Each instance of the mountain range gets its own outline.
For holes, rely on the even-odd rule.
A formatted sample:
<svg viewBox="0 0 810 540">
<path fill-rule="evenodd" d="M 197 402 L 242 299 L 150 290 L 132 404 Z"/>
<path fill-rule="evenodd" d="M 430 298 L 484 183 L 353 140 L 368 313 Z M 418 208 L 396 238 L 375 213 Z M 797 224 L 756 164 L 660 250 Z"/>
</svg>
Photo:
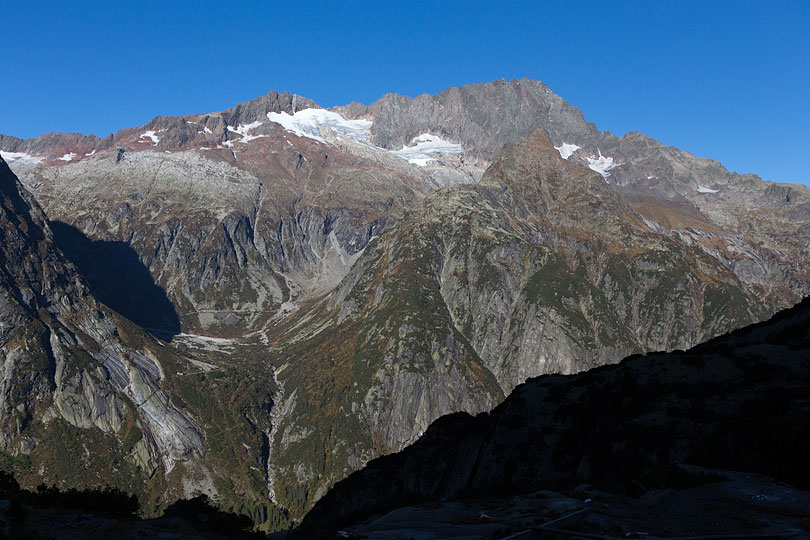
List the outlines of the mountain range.
<svg viewBox="0 0 810 540">
<path fill-rule="evenodd" d="M 29 141 L 0 135 L 3 198 L 3 295 L 0 351 L 5 375 L 0 389 L 3 467 L 14 472 L 24 487 L 44 481 L 62 488 L 110 485 L 136 493 L 147 516 L 178 499 L 205 493 L 227 510 L 249 515 L 258 526 L 273 530 L 298 521 L 335 484 L 376 457 L 400 450 L 417 440 L 434 420 L 448 413 L 489 411 L 529 378 L 552 373 L 570 374 L 617 362 L 630 354 L 686 349 L 790 307 L 810 292 L 810 189 L 729 172 L 716 162 L 664 145 L 635 131 L 620 138 L 598 129 L 541 82 L 524 79 L 463 86 L 413 98 L 389 94 L 369 106 L 355 103 L 327 110 L 302 96 L 273 92 L 222 112 L 156 119 L 101 137 L 52 133 Z"/>
</svg>

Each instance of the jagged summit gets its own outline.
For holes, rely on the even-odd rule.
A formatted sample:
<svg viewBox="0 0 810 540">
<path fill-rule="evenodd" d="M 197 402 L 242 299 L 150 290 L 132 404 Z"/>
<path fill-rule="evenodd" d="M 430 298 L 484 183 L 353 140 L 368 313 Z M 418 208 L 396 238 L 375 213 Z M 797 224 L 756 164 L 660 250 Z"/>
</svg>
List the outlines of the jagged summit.
<svg viewBox="0 0 810 540">
<path fill-rule="evenodd" d="M 501 152 L 484 174 L 479 186 L 494 190 L 503 190 L 504 204 L 516 209 L 522 209 L 523 213 L 530 211 L 538 215 L 563 208 L 572 197 L 584 194 L 595 202 L 607 204 L 608 198 L 616 207 L 611 210 L 616 214 L 621 214 L 626 205 L 613 187 L 606 183 L 598 173 L 581 164 L 567 160 L 558 155 L 544 129 L 538 129 L 529 136 L 514 143 L 507 143 Z"/>
</svg>

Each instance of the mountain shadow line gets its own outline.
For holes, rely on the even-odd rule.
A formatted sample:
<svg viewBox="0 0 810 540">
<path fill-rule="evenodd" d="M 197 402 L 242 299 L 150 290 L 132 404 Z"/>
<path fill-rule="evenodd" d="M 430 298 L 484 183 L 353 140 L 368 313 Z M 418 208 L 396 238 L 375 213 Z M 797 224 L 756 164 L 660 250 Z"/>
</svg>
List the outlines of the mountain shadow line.
<svg viewBox="0 0 810 540">
<path fill-rule="evenodd" d="M 90 287 L 92 292 L 97 299 L 147 330 L 159 333 L 161 337 L 172 336 L 180 333 L 180 320 L 175 308 L 167 296 L 165 290 L 155 282 L 146 266 L 142 263 L 135 250 L 127 242 L 92 240 L 80 230 L 68 224 L 57 221 L 49 222 L 56 243 L 69 260 L 75 265 Z"/>
</svg>

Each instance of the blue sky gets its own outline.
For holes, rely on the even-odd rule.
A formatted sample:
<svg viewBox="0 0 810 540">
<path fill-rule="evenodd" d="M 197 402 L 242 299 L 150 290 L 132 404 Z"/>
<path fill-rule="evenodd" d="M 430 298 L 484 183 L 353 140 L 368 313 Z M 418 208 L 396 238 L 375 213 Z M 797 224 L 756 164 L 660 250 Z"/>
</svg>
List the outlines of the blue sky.
<svg viewBox="0 0 810 540">
<path fill-rule="evenodd" d="M 4 0 L 0 20 L 3 74 L 0 89 L 0 133 L 30 138 L 50 131 L 75 131 L 103 136 L 122 127 L 143 124 L 158 114 L 175 115 L 220 110 L 273 89 L 291 91 L 312 98 L 324 107 L 356 101 L 369 103 L 390 91 L 413 96 L 467 83 L 525 77 L 542 80 L 566 100 L 583 110 L 587 119 L 619 136 L 633 129 L 698 155 L 718 159 L 730 170 L 755 173 L 772 180 L 810 183 L 807 157 L 810 149 L 810 1 L 761 2 L 560 2 L 382 2 L 182 2 L 118 1 L 49 2 Z"/>
</svg>

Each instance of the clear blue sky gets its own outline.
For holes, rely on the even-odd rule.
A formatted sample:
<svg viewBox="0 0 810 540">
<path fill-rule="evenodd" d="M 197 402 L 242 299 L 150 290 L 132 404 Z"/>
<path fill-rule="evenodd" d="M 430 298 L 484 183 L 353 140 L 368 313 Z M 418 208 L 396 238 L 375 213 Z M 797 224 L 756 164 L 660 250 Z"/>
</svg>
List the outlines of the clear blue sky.
<svg viewBox="0 0 810 540">
<path fill-rule="evenodd" d="M 413 96 L 467 83 L 525 77 L 541 79 L 566 100 L 583 110 L 587 119 L 618 135 L 633 129 L 701 156 L 717 158 L 732 171 L 757 173 L 767 179 L 809 183 L 810 125 L 810 1 L 596 2 L 559 1 L 507 2 L 371 2 L 113 1 L 51 2 L 4 0 L 0 13 L 2 81 L 0 85 L 0 133 L 29 138 L 51 131 L 76 131 L 103 136 L 120 128 L 143 124 L 158 114 L 175 115 L 220 110 L 273 89 L 290 91 L 312 98 L 324 107 L 356 101 L 368 103 L 390 91 Z"/>
</svg>

